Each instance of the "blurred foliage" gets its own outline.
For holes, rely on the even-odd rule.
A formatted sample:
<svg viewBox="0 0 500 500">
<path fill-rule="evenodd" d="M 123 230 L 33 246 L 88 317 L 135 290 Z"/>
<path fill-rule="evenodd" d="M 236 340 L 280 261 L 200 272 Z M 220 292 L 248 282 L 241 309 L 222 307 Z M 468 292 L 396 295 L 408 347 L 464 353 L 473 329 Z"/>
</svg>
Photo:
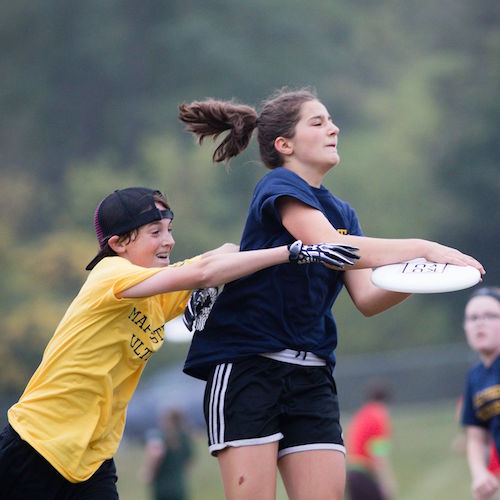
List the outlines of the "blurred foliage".
<svg viewBox="0 0 500 500">
<path fill-rule="evenodd" d="M 488 269 L 486 284 L 500 284 L 500 272 L 496 262 L 499 245 L 500 144 L 497 131 L 500 120 L 500 5 L 497 1 L 446 0 L 442 1 L 346 0 L 223 2 L 219 0 L 117 0 L 70 3 L 61 0 L 0 2 L 0 209 L 0 261 L 3 273 L 0 288 L 5 342 L 0 343 L 1 389 L 17 393 L 26 383 L 58 321 L 85 278 L 84 267 L 97 250 L 92 224 L 95 205 L 110 191 L 132 185 L 153 186 L 166 192 L 174 211 L 175 260 L 183 259 L 228 241 L 239 241 L 253 187 L 264 173 L 254 144 L 228 167 L 211 164 L 212 143 L 199 147 L 177 120 L 178 103 L 210 96 L 237 100 L 257 106 L 275 87 L 314 85 L 341 130 L 339 146 L 342 162 L 325 180 L 326 186 L 356 208 L 366 235 L 393 237 L 425 237 L 454 245 L 478 257 Z M 345 293 L 334 308 L 340 328 L 339 352 L 356 352 L 444 342 L 461 338 L 460 316 L 468 291 L 445 295 L 416 297 L 378 317 L 367 319 L 356 313 Z M 184 353 L 185 347 L 160 350 L 153 369 Z"/>
</svg>

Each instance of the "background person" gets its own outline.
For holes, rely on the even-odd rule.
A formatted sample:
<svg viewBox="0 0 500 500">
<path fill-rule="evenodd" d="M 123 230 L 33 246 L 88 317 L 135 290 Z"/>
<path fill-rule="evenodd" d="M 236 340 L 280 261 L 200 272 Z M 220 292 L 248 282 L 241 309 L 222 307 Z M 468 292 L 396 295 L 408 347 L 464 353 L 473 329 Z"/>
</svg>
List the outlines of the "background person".
<svg viewBox="0 0 500 500">
<path fill-rule="evenodd" d="M 333 376 L 338 331 L 331 309 L 344 284 L 356 307 L 367 317 L 379 313 L 401 302 L 410 295 L 377 289 L 370 281 L 371 268 L 419 257 L 435 262 L 471 265 L 484 272 L 476 260 L 454 249 L 421 239 L 394 240 L 364 237 L 355 211 L 346 201 L 333 195 L 323 185 L 324 178 L 340 161 L 338 150 L 339 132 L 326 107 L 310 89 L 291 91 L 282 89 L 265 101 L 260 114 L 250 105 L 210 99 L 179 105 L 179 118 L 199 141 L 225 134 L 213 153 L 214 162 L 227 162 L 245 149 L 256 129 L 261 161 L 271 171 L 259 181 L 254 191 L 241 241 L 241 249 L 249 250 L 291 243 L 296 237 L 307 243 L 323 239 L 360 248 L 361 258 L 345 272 L 312 265 L 306 271 L 278 266 L 227 284 L 218 298 L 203 330 L 194 334 L 184 369 L 190 375 L 207 380 L 204 407 L 210 452 L 218 457 L 226 497 L 232 499 L 248 498 L 271 499 L 275 497 L 278 466 L 289 497 L 295 499 L 343 498 L 345 482 L 345 461 L 336 385 Z"/>
<path fill-rule="evenodd" d="M 157 500 L 187 500 L 189 496 L 187 486 L 186 471 L 193 458 L 193 443 L 189 432 L 186 428 L 183 420 L 184 416 L 179 410 L 167 410 L 161 416 L 159 429 L 151 429 L 146 438 L 144 468 L 144 478 L 152 487 L 152 499 Z"/>
<path fill-rule="evenodd" d="M 483 287 L 475 290 L 466 304 L 463 323 L 467 341 L 470 347 L 479 354 L 480 362 L 471 369 L 468 374 L 463 399 L 462 423 L 465 428 L 467 457 L 472 479 L 471 489 L 475 500 L 487 499 L 499 494 L 500 479 L 488 468 L 490 440 L 493 440 L 497 453 L 500 453 L 500 288 Z"/>
<path fill-rule="evenodd" d="M 391 391 L 389 386 L 386 382 L 378 381 L 370 384 L 367 390 L 365 403 L 354 413 L 349 422 L 346 430 L 347 470 L 347 476 L 346 487 L 350 500 L 395 500 L 397 491 L 397 483 L 389 457 L 391 449 L 392 433 L 392 423 L 388 406 L 391 399 Z"/>
<path fill-rule="evenodd" d="M 500 459 L 494 441 L 490 439 L 489 451 L 488 453 L 487 468 L 491 473 L 500 478 Z M 461 427 L 460 431 L 450 444 L 453 452 L 459 455 L 466 455 L 466 449 L 467 441 L 465 433 L 465 429 Z M 457 419 L 457 423 L 461 421 L 463 409 L 463 395 L 458 399 L 456 413 Z"/>
</svg>

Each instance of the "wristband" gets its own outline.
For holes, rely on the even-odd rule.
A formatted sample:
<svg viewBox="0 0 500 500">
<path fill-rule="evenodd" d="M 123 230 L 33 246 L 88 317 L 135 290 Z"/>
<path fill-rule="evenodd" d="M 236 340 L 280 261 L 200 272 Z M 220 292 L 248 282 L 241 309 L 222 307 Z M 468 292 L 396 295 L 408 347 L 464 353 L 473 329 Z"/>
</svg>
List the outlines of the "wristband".
<svg viewBox="0 0 500 500">
<path fill-rule="evenodd" d="M 288 244 L 289 256 L 289 261 L 292 262 L 297 262 L 298 260 L 299 255 L 302 248 L 302 240 L 298 240 L 293 243 L 289 245 Z"/>
</svg>

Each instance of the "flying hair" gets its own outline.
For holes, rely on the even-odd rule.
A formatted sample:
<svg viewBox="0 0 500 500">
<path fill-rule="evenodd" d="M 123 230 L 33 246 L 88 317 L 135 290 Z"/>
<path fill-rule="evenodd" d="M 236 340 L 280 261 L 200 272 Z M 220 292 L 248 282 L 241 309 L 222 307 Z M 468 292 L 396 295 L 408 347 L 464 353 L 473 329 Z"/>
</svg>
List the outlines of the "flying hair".
<svg viewBox="0 0 500 500">
<path fill-rule="evenodd" d="M 190 104 L 183 103 L 179 105 L 179 119 L 186 124 L 186 129 L 195 135 L 200 145 L 206 137 L 211 137 L 214 141 L 224 132 L 230 130 L 214 151 L 212 158 L 214 162 L 227 162 L 247 148 L 257 123 L 257 113 L 255 109 L 249 106 L 229 101 L 222 101 L 209 99 L 204 101 L 195 101 Z"/>
<path fill-rule="evenodd" d="M 200 145 L 206 137 L 211 137 L 215 142 L 221 133 L 229 131 L 215 150 L 212 157 L 214 162 L 227 162 L 246 149 L 251 139 L 254 128 L 259 129 L 257 138 L 261 160 L 267 168 L 272 169 L 283 165 L 283 158 L 274 145 L 277 137 L 293 138 L 296 126 L 299 120 L 302 106 L 305 102 L 317 99 L 315 91 L 309 88 L 304 88 L 297 90 L 290 90 L 284 86 L 262 103 L 262 110 L 260 116 L 253 107 L 232 101 L 216 100 L 211 98 L 201 101 L 195 101 L 189 104 L 183 103 L 179 105 L 179 118 L 186 126 L 186 130 L 194 134 Z"/>
</svg>

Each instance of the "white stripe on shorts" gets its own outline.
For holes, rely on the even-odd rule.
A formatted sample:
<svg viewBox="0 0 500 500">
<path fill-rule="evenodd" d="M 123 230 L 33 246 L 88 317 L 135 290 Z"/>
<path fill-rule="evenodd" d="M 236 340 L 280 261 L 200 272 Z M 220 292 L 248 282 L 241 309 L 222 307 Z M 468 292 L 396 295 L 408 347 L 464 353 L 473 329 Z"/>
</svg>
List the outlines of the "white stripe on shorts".
<svg viewBox="0 0 500 500">
<path fill-rule="evenodd" d="M 224 403 L 229 377 L 232 367 L 232 363 L 222 364 L 216 366 L 213 378 L 209 403 L 209 436 L 211 445 L 224 442 L 225 425 L 224 414 Z"/>
<path fill-rule="evenodd" d="M 297 446 L 294 446 L 280 450 L 278 454 L 278 459 L 288 454 L 304 451 L 321 450 L 333 450 L 338 451 L 346 455 L 346 450 L 344 446 L 339 444 L 329 443 L 312 443 L 314 444 L 309 444 Z"/>
<path fill-rule="evenodd" d="M 253 438 L 237 440 L 224 442 L 213 444 L 209 446 L 209 450 L 212 455 L 217 455 L 217 452 L 225 448 L 230 447 L 241 447 L 246 446 L 266 444 L 278 441 L 283 438 L 283 434 L 279 432 L 272 435 L 259 438 Z"/>
</svg>

